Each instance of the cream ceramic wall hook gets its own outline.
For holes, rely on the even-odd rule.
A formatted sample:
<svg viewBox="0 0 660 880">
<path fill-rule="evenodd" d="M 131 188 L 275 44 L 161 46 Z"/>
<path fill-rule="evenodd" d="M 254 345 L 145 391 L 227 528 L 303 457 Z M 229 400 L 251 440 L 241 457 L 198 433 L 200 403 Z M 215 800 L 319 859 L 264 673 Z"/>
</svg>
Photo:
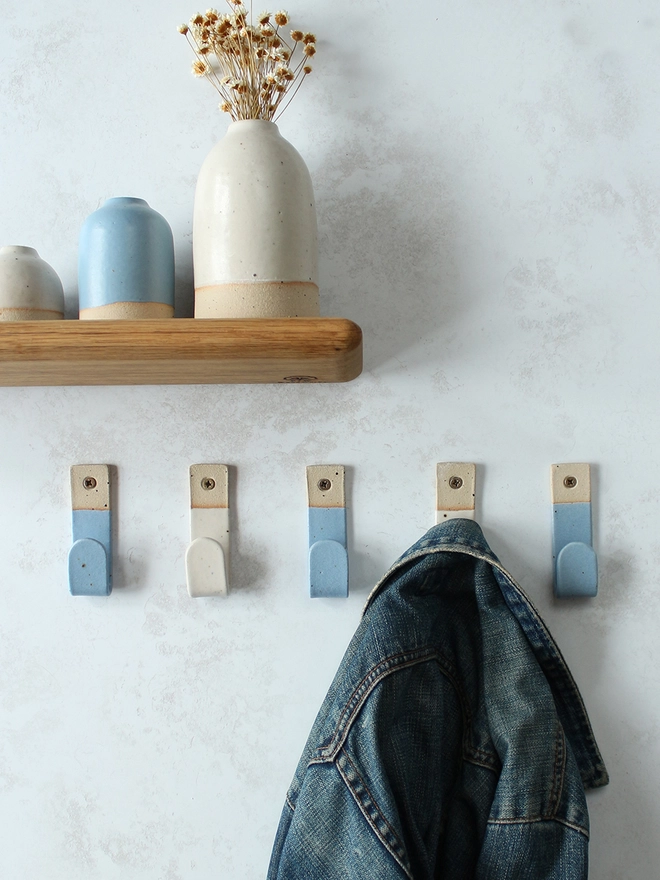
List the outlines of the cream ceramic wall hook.
<svg viewBox="0 0 660 880">
<path fill-rule="evenodd" d="M 592 545 L 592 527 L 590 465 L 586 463 L 552 464 L 551 481 L 553 512 L 553 542 L 554 592 L 557 597 L 592 597 L 597 595 L 598 585 L 597 557 Z"/>
<path fill-rule="evenodd" d="M 228 591 L 229 531 L 228 466 L 219 464 L 198 464 L 190 466 L 191 528 L 191 542 L 187 549 L 185 558 L 188 593 L 192 598 L 203 597 L 226 596 Z"/>
<path fill-rule="evenodd" d="M 348 566 L 344 468 L 340 465 L 307 466 L 309 541 L 309 586 L 311 598 L 346 598 L 348 594 Z"/>
<path fill-rule="evenodd" d="M 72 595 L 109 596 L 112 589 L 112 534 L 110 484 L 110 470 L 108 465 L 76 465 L 71 468 L 72 521 L 73 543 L 68 556 L 69 587 Z"/>
<path fill-rule="evenodd" d="M 449 519 L 460 518 L 475 519 L 476 471 L 476 467 L 474 463 L 443 462 L 437 464 L 436 477 L 436 525 Z"/>
</svg>

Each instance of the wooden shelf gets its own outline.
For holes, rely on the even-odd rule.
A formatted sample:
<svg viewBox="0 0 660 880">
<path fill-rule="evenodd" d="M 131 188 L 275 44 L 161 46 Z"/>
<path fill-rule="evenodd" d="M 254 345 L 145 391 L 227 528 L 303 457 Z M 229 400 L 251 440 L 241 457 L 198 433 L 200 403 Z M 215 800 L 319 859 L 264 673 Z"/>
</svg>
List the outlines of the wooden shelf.
<svg viewBox="0 0 660 880">
<path fill-rule="evenodd" d="M 256 319 L 237 320 L 181 319 L 133 321 L 46 321 L 0 322 L 0 386 L 98 385 L 345 382 L 357 377 L 362 369 L 362 331 L 354 322 L 339 318 Z"/>
</svg>

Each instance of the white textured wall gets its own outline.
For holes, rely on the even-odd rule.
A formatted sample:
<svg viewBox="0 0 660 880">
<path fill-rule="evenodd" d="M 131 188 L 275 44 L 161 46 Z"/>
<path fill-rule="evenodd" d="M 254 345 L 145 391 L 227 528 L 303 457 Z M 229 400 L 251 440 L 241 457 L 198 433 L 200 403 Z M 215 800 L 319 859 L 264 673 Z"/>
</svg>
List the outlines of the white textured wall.
<svg viewBox="0 0 660 880">
<path fill-rule="evenodd" d="M 435 462 L 455 459 L 479 462 L 479 516 L 493 549 L 541 607 L 583 691 L 613 783 L 590 798 L 594 880 L 656 877 L 660 854 L 658 494 L 660 199 L 660 16 L 655 0 L 390 2 L 300 0 L 289 12 L 320 37 L 317 68 L 281 121 L 281 131 L 304 154 L 318 199 L 322 312 L 355 319 L 365 333 L 365 372 L 349 385 L 0 389 L 0 876 L 8 878 L 174 880 L 263 878 L 284 795 L 308 730 L 355 627 L 367 592 L 392 561 L 433 522 Z M 197 10 L 178 0 L 96 3 L 4 0 L 0 38 L 0 243 L 33 245 L 63 278 L 70 314 L 75 310 L 77 233 L 85 217 L 110 195 L 139 195 L 167 217 L 175 232 L 179 315 L 191 312 L 191 210 L 197 169 L 226 126 L 209 85 L 189 76 L 189 49 L 174 27 Z M 595 464 L 595 534 L 601 573 L 600 595 L 593 602 L 557 604 L 551 597 L 549 465 L 577 459 Z M 68 467 L 93 460 L 118 467 L 116 587 L 110 599 L 72 599 L 67 593 L 66 560 L 70 539 Z M 188 534 L 188 465 L 205 459 L 232 464 L 234 530 L 232 592 L 228 601 L 189 600 L 182 561 Z M 351 597 L 347 602 L 306 599 L 306 463 L 345 463 L 350 503 Z"/>
</svg>

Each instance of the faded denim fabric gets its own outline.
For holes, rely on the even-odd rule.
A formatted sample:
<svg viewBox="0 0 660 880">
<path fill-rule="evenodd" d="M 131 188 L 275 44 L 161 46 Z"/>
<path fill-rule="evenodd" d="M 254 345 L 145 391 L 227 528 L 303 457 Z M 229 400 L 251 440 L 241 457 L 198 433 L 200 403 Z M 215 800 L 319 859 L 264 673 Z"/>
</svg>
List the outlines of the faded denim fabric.
<svg viewBox="0 0 660 880">
<path fill-rule="evenodd" d="M 375 588 L 311 732 L 286 800 L 272 854 L 267 880 L 580 880 L 587 877 L 589 825 L 585 789 L 607 784 L 608 777 L 578 689 L 555 642 L 532 604 L 490 550 L 477 523 L 459 518 L 434 527 L 398 561 Z"/>
</svg>

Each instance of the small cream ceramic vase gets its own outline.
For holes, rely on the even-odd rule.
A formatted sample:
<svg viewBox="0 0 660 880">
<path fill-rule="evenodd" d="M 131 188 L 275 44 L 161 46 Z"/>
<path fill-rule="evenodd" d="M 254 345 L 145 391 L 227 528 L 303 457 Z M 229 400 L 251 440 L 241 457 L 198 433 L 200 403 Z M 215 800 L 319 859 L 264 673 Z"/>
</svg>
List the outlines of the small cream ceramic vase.
<svg viewBox="0 0 660 880">
<path fill-rule="evenodd" d="M 232 123 L 223 139 L 216 145 L 203 163 L 196 187 L 193 226 L 193 255 L 195 286 L 195 318 L 291 317 L 319 315 L 317 225 L 312 182 L 306 165 L 294 147 L 281 136 L 275 123 L 264 120 L 246 120 Z"/>
<path fill-rule="evenodd" d="M 0 320 L 5 321 L 56 319 L 64 319 L 64 298 L 62 284 L 58 276 L 51 266 L 39 257 L 38 253 L 34 248 L 14 245 L 0 248 Z"/>
</svg>

